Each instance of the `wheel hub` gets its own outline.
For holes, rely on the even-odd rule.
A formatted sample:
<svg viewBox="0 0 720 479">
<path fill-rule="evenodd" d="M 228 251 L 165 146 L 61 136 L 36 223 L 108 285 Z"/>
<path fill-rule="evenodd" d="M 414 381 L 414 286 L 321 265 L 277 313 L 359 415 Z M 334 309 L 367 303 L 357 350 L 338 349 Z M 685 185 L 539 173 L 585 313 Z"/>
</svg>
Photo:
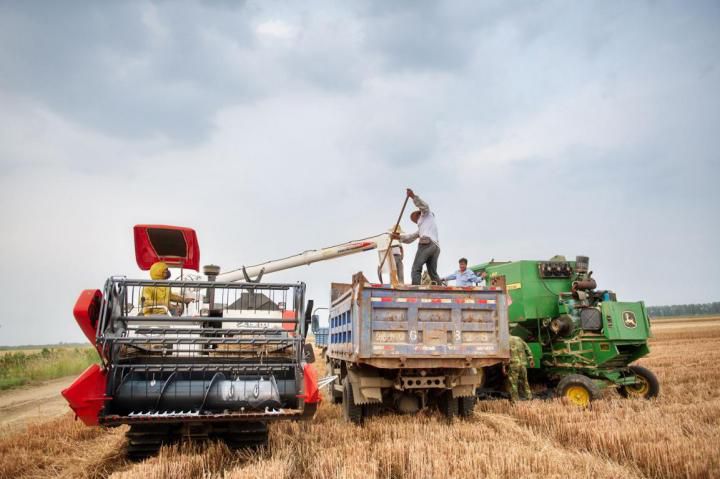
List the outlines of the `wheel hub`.
<svg viewBox="0 0 720 479">
<path fill-rule="evenodd" d="M 569 387 L 566 391 L 565 396 L 570 402 L 576 405 L 585 407 L 589 405 L 590 401 L 590 393 L 585 388 L 581 386 L 574 385 Z"/>
<path fill-rule="evenodd" d="M 627 385 L 626 390 L 629 394 L 633 396 L 644 397 L 649 391 L 650 385 L 647 379 L 640 376 L 636 376 L 637 380 L 636 384 Z"/>
</svg>

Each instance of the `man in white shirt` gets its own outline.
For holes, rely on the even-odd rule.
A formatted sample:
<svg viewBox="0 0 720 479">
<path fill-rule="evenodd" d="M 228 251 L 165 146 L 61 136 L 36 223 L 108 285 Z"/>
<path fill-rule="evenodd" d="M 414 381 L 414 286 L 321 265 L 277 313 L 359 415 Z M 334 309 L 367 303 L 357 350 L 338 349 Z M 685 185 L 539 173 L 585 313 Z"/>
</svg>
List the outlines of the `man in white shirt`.
<svg viewBox="0 0 720 479">
<path fill-rule="evenodd" d="M 412 212 L 410 216 L 411 220 L 418 225 L 418 231 L 414 233 L 403 235 L 395 233 L 391 236 L 395 239 L 399 239 L 402 243 L 410 243 L 418 239 L 419 241 L 418 249 L 412 267 L 412 285 L 420 285 L 423 265 L 425 265 L 429 275 L 434 284 L 440 284 L 441 280 L 437 272 L 437 264 L 440 252 L 437 226 L 435 222 L 435 217 L 434 213 L 430 211 L 429 205 L 418 196 L 414 194 L 413 189 L 407 189 L 407 196 L 412 199 L 418 210 Z"/>
</svg>

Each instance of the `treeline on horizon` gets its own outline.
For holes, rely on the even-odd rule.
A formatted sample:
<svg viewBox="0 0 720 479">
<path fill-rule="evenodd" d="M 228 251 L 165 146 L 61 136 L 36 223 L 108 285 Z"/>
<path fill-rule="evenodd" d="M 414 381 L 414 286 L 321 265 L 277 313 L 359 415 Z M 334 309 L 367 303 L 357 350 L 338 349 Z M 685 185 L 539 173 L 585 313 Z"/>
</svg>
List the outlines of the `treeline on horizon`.
<svg viewBox="0 0 720 479">
<path fill-rule="evenodd" d="M 720 302 L 711 302 L 713 303 L 695 304 L 669 305 L 661 306 L 651 306 L 647 308 L 648 314 L 652 317 L 675 316 L 688 316 L 705 315 L 720 314 Z"/>
</svg>

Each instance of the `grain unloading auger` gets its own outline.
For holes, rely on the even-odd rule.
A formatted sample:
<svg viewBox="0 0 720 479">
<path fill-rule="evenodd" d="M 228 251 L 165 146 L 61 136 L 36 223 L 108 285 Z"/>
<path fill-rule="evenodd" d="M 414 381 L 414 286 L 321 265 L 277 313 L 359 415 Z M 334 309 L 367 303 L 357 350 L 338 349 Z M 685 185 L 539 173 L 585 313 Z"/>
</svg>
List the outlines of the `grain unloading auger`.
<svg viewBox="0 0 720 479">
<path fill-rule="evenodd" d="M 204 266 L 204 280 L 133 280 L 118 276 L 107 279 L 103 290 L 84 290 L 76 302 L 74 316 L 87 338 L 97 349 L 102 362 L 89 368 L 62 394 L 84 424 L 108 426 L 130 425 L 128 451 L 130 456 L 143 457 L 156 451 L 162 444 L 184 437 L 217 437 L 239 447 L 263 444 L 267 441 L 267 424 L 272 420 L 312 419 L 320 399 L 318 388 L 324 386 L 309 363 L 313 357 L 305 339 L 312 311 L 312 300 L 305 302 L 305 283 L 259 283 L 265 274 L 374 249 L 382 255 L 389 245 L 388 233 L 224 273 L 216 266 Z M 137 225 L 134 230 L 137 265 L 147 271 L 158 261 L 173 267 L 199 271 L 200 255 L 196 232 L 188 228 L 153 225 Z M 394 262 L 389 260 L 386 265 L 392 277 Z"/>
</svg>

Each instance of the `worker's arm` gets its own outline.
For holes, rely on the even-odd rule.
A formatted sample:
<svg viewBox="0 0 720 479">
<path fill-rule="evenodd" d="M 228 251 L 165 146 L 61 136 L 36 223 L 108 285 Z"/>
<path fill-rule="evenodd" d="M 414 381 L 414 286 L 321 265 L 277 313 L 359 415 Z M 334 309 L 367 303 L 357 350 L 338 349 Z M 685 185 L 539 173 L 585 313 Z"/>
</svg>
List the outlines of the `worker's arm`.
<svg viewBox="0 0 720 479">
<path fill-rule="evenodd" d="M 141 301 L 143 306 L 151 305 L 156 303 L 156 292 L 155 294 L 156 288 L 151 286 L 149 287 L 144 287 L 142 290 L 142 297 Z"/>
<path fill-rule="evenodd" d="M 399 240 L 403 243 L 411 243 L 419 238 L 419 232 L 416 232 L 408 234 L 402 235 L 399 236 Z"/>
<path fill-rule="evenodd" d="M 430 212 L 429 205 L 417 195 L 413 191 L 412 189 L 408 188 L 406 191 L 407 197 L 412 198 L 415 205 L 420 211 L 423 216 L 428 215 Z"/>
<path fill-rule="evenodd" d="M 173 302 L 179 303 L 183 303 L 188 304 L 186 303 L 194 302 L 194 298 L 189 298 L 181 295 L 175 294 L 171 292 L 170 295 L 170 301 Z"/>
<path fill-rule="evenodd" d="M 527 344 L 528 343 L 523 342 L 525 351 L 527 355 L 530 367 L 534 367 L 534 357 L 531 350 Z"/>
<path fill-rule="evenodd" d="M 475 283 L 480 283 L 484 281 L 484 279 L 485 279 L 483 274 L 479 275 L 478 275 L 473 271 L 471 271 L 472 275 L 472 276 L 471 280 Z"/>
<path fill-rule="evenodd" d="M 456 272 L 451 274 L 443 278 L 443 280 L 447 281 L 451 280 L 455 280 L 457 276 Z"/>
<path fill-rule="evenodd" d="M 186 298 L 185 297 L 171 292 L 170 295 L 170 301 L 181 303 L 185 302 L 186 300 Z"/>
<path fill-rule="evenodd" d="M 417 208 L 418 208 L 423 216 L 427 215 L 430 213 L 430 209 L 428 204 L 417 195 L 414 195 L 412 199 Z"/>
</svg>

